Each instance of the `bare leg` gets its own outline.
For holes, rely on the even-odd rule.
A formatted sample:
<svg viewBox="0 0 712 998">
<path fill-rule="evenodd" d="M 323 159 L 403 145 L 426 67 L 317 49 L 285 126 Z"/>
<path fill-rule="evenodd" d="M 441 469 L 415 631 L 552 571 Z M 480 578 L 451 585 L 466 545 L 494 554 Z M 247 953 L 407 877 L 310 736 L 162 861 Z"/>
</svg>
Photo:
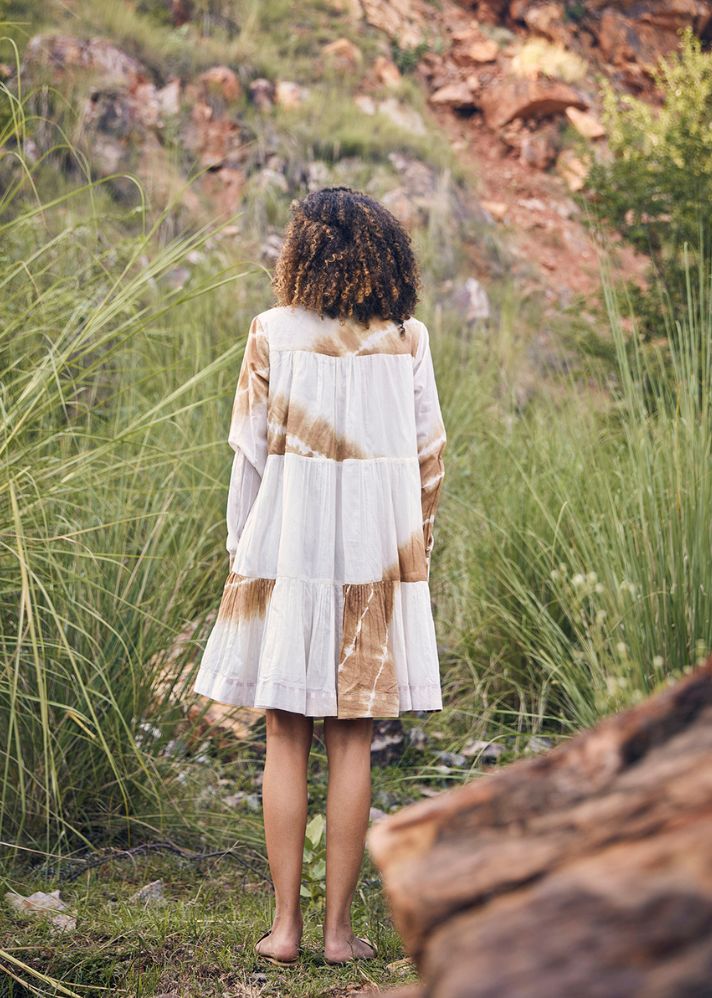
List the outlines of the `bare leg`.
<svg viewBox="0 0 712 998">
<path fill-rule="evenodd" d="M 262 790 L 265 837 L 270 869 L 275 891 L 275 915 L 270 935 L 258 944 L 258 952 L 285 960 L 297 957 L 302 933 L 303 921 L 300 906 L 300 890 L 307 810 L 307 767 L 313 732 L 313 718 L 279 709 L 266 709 L 267 745 Z"/>
<path fill-rule="evenodd" d="M 324 720 L 324 734 L 329 766 L 326 829 L 326 907 L 324 927 L 324 955 L 328 960 L 347 960 L 353 957 L 373 957 L 374 950 L 356 938 L 351 927 L 351 906 L 363 857 L 371 799 L 371 760 L 372 718 L 343 719 L 328 716 Z"/>
</svg>

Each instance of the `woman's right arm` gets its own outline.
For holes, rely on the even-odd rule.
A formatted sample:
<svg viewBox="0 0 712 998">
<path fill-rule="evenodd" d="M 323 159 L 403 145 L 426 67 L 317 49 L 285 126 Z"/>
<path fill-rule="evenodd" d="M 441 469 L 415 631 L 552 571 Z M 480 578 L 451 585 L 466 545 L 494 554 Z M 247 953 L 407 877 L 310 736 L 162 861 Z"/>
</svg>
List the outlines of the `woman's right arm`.
<svg viewBox="0 0 712 998">
<path fill-rule="evenodd" d="M 269 377 L 269 346 L 266 331 L 256 315 L 250 325 L 233 402 L 228 442 L 234 451 L 226 510 L 227 538 L 226 546 L 231 572 L 239 540 L 260 486 L 267 455 L 267 432 Z"/>
</svg>

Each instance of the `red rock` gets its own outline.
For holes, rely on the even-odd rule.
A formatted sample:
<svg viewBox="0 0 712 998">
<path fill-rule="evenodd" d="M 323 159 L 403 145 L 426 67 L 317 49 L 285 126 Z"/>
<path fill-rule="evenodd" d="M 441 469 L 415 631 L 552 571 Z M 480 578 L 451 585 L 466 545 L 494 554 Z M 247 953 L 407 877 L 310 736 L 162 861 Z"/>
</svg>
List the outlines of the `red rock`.
<svg viewBox="0 0 712 998">
<path fill-rule="evenodd" d="M 581 111 L 574 107 L 568 107 L 566 110 L 566 116 L 577 131 L 584 137 L 591 140 L 601 138 L 606 135 L 606 130 L 600 121 L 592 114 L 588 112 Z"/>
<path fill-rule="evenodd" d="M 499 128 L 516 118 L 525 120 L 531 118 L 540 118 L 564 112 L 570 106 L 585 110 L 588 103 L 578 92 L 568 85 L 561 82 L 543 78 L 531 79 L 512 77 L 498 77 L 491 81 L 477 96 L 477 102 L 483 112 L 486 122 L 490 127 Z"/>
<path fill-rule="evenodd" d="M 385 56 L 381 55 L 374 60 L 372 71 L 374 79 L 380 84 L 389 87 L 397 86 L 402 81 L 402 75 L 396 64 L 390 59 Z"/>
<path fill-rule="evenodd" d="M 151 74 L 143 64 L 106 39 L 98 37 L 82 39 L 70 35 L 52 34 L 41 34 L 30 39 L 23 54 L 23 68 L 25 72 L 35 66 L 43 66 L 51 68 L 55 76 L 61 76 L 72 70 L 86 71 L 96 74 L 103 85 L 122 86 L 132 90 L 140 84 L 150 82 Z"/>
<path fill-rule="evenodd" d="M 429 99 L 431 103 L 437 106 L 449 106 L 455 108 L 471 108 L 475 106 L 475 102 L 470 87 L 464 81 L 456 81 L 439 88 L 430 95 Z"/>
<path fill-rule="evenodd" d="M 216 94 L 229 104 L 235 101 L 241 96 L 241 86 L 239 80 L 234 71 L 225 66 L 215 66 L 205 71 L 198 76 L 196 82 L 205 95 Z"/>
<path fill-rule="evenodd" d="M 363 58 L 361 51 L 353 42 L 346 38 L 342 37 L 335 40 L 327 44 L 322 47 L 322 53 L 327 60 L 332 60 L 342 68 L 350 71 L 354 71 L 359 67 L 362 62 Z"/>
</svg>

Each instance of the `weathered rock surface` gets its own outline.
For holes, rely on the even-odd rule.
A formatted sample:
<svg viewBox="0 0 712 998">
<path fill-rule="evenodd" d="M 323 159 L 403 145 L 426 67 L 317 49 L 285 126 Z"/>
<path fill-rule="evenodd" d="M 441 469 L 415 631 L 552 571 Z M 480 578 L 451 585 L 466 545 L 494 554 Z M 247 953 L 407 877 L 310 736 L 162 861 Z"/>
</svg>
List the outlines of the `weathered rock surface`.
<svg viewBox="0 0 712 998">
<path fill-rule="evenodd" d="M 548 752 L 515 763 L 477 781 L 410 806 L 382 820 L 368 832 L 368 848 L 382 872 L 395 923 L 422 976 L 423 985 L 409 994 L 442 998 L 549 998 L 553 995 L 668 998 L 708 994 L 712 973 L 712 657 L 707 664 L 670 688 Z"/>
<path fill-rule="evenodd" d="M 566 84 L 556 80 L 549 80 L 545 78 L 531 79 L 509 76 L 502 76 L 495 79 L 478 94 L 478 103 L 482 110 L 486 121 L 490 127 L 499 128 L 516 119 L 542 118 L 554 114 L 563 113 L 569 106 L 585 110 L 588 102 L 578 91 Z"/>
</svg>

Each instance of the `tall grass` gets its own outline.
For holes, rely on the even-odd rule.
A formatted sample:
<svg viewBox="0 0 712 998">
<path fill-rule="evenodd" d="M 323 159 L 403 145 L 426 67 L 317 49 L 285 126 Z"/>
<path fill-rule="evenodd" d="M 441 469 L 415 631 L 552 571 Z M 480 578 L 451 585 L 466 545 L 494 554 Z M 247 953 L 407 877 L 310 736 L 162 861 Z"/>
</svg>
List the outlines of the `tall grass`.
<svg viewBox="0 0 712 998">
<path fill-rule="evenodd" d="M 0 217 L 0 605 L 0 840 L 55 855 L 79 846 L 165 833 L 178 825 L 206 841 L 222 833 L 219 817 L 200 828 L 195 815 L 211 806 L 206 777 L 161 750 L 176 732 L 176 709 L 155 701 L 156 670 L 177 636 L 188 628 L 189 640 L 173 665 L 176 672 L 196 654 L 205 608 L 214 604 L 215 588 L 225 570 L 221 518 L 205 521 L 205 507 L 219 509 L 223 502 L 225 432 L 247 321 L 246 274 L 214 254 L 200 276 L 200 260 L 221 229 L 216 222 L 169 241 L 159 239 L 161 217 L 148 228 L 143 206 L 119 209 L 99 183 L 87 181 L 44 201 L 35 181 L 42 165 L 24 156 L 25 104 L 5 91 L 11 112 L 4 116 Z"/>
<path fill-rule="evenodd" d="M 450 437 L 450 471 L 438 543 L 440 633 L 447 635 L 448 687 L 456 709 L 478 716 L 483 688 L 519 723 L 575 729 L 637 699 L 699 660 L 712 646 L 712 479 L 710 461 L 712 418 L 712 272 L 709 261 L 688 272 L 687 309 L 655 346 L 648 346 L 625 319 L 608 275 L 604 272 L 605 299 L 616 360 L 614 377 L 603 383 L 572 381 L 563 399 L 540 395 L 520 417 L 483 387 L 494 378 L 480 349 L 454 367 L 444 341 L 440 353 Z M 474 396 L 468 411 L 465 399 Z"/>
</svg>

